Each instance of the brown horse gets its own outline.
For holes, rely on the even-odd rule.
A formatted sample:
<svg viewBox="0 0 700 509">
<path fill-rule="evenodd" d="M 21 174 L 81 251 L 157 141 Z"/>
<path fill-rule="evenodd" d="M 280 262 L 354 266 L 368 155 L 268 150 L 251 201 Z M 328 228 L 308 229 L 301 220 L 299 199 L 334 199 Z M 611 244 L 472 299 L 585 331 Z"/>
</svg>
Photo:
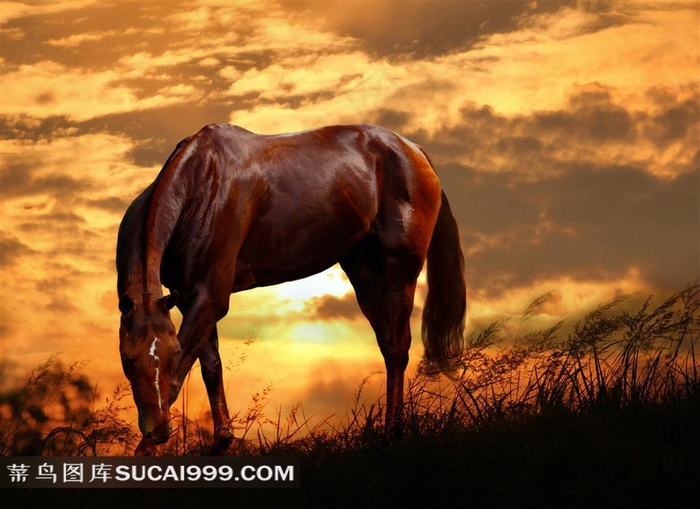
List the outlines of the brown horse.
<svg viewBox="0 0 700 509">
<path fill-rule="evenodd" d="M 400 426 L 405 371 L 411 339 L 409 319 L 412 312 L 416 282 L 426 258 L 429 290 L 424 307 L 422 331 L 426 358 L 443 365 L 462 351 L 466 296 L 463 261 L 458 229 L 436 174 L 426 154 L 419 146 L 388 130 L 372 125 L 334 126 L 293 134 L 260 136 L 234 125 L 210 125 L 178 144 L 154 182 L 137 197 L 126 212 L 120 227 L 116 254 L 120 323 L 120 350 L 124 373 L 131 383 L 143 436 L 136 455 L 154 454 L 156 444 L 166 442 L 171 431 L 169 412 L 192 365 L 199 359 L 214 421 L 214 452 L 225 450 L 232 441 L 218 349 L 217 322 L 228 313 L 230 293 L 305 278 L 339 262 L 354 288 L 359 306 L 374 330 L 386 367 L 386 430 L 396 432 Z M 182 324 L 177 334 L 168 312 L 175 304 L 182 313 Z M 165 297 L 161 286 L 171 290 Z"/>
</svg>

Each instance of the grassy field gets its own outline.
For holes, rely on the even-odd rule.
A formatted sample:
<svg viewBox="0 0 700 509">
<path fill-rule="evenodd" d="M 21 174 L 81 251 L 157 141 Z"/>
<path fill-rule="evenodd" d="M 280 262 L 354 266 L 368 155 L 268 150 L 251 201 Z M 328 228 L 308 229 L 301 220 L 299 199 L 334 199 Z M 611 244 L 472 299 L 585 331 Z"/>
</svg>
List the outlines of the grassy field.
<svg viewBox="0 0 700 509">
<path fill-rule="evenodd" d="M 625 297 L 603 304 L 562 334 L 563 322 L 546 330 L 519 332 L 509 337 L 501 321 L 472 333 L 461 361 L 455 365 L 451 379 L 437 378 L 434 368 L 426 365 L 407 385 L 402 440 L 387 444 L 382 435 L 383 403 L 363 404 L 359 394 L 344 420 L 311 426 L 298 411 L 272 420 L 277 432 L 269 436 L 255 433 L 263 423 L 264 394 L 256 395 L 246 414 L 238 417 L 232 424 L 237 437 L 245 436 L 231 449 L 231 454 L 301 457 L 301 488 L 297 490 L 227 490 L 223 497 L 214 490 L 139 490 L 106 497 L 105 490 L 9 491 L 3 495 L 13 508 L 31 502 L 33 497 L 57 496 L 74 507 L 156 507 L 212 504 L 233 507 L 380 507 L 456 505 L 462 507 L 628 507 L 632 506 L 695 507 L 700 497 L 700 380 L 698 373 L 700 338 L 700 286 L 695 285 L 652 307 L 651 299 L 631 309 Z M 99 411 L 93 411 L 94 388 L 76 365 L 64 367 L 51 360 L 36 369 L 24 384 L 4 389 L 0 397 L 0 451 L 2 455 L 119 455 L 131 453 L 138 438 L 135 430 L 119 418 L 120 410 L 131 403 L 129 391 L 121 387 Z M 181 427 L 161 455 L 206 455 L 209 433 L 185 415 L 177 415 Z M 545 299 L 537 298 L 521 317 L 525 324 Z M 51 417 L 58 408 L 62 423 Z"/>
</svg>

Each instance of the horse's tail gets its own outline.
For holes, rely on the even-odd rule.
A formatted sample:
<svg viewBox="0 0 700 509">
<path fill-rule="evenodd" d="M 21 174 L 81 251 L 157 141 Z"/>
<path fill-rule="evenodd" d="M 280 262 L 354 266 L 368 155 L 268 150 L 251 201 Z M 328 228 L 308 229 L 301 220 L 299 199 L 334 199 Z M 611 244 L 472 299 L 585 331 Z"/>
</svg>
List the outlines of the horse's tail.
<svg viewBox="0 0 700 509">
<path fill-rule="evenodd" d="M 456 360 L 461 355 L 464 345 L 464 333 L 466 309 L 466 287 L 464 265 L 464 258 L 461 247 L 458 227 L 449 205 L 446 195 L 443 190 L 441 198 L 441 205 L 429 248 L 427 259 L 427 271 L 428 291 L 422 317 L 422 335 L 425 351 L 425 359 L 443 369 L 450 367 L 450 361 Z"/>
</svg>

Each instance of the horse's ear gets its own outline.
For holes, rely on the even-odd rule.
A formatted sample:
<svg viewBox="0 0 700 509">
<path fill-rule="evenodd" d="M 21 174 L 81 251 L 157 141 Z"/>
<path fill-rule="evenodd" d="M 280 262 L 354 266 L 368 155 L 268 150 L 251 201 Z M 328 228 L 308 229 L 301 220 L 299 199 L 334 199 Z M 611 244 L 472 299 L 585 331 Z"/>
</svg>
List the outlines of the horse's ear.
<svg viewBox="0 0 700 509">
<path fill-rule="evenodd" d="M 162 298 L 160 301 L 164 311 L 168 311 L 174 307 L 177 303 L 179 296 L 178 291 L 173 291 L 168 295 Z"/>
<path fill-rule="evenodd" d="M 122 315 L 127 316 L 133 311 L 134 307 L 134 301 L 130 296 L 125 294 L 119 300 L 118 307 L 122 314 Z"/>
</svg>

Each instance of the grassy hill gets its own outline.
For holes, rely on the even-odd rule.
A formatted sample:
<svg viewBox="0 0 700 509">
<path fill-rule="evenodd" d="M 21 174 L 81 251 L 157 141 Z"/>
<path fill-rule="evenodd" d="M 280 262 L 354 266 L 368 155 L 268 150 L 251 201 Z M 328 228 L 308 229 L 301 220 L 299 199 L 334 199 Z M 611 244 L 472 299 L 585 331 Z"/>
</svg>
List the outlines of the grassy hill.
<svg viewBox="0 0 700 509">
<path fill-rule="evenodd" d="M 102 490 L 10 490 L 3 495 L 12 507 L 20 507 L 38 497 L 57 496 L 69 506 L 132 507 L 190 506 L 263 507 L 516 507 L 627 507 L 634 506 L 693 507 L 700 498 L 700 379 L 698 375 L 700 331 L 700 288 L 696 284 L 654 307 L 647 301 L 633 311 L 625 309 L 623 297 L 604 304 L 577 323 L 565 337 L 558 338 L 562 325 L 506 338 L 502 322 L 471 333 L 469 345 L 449 380 L 437 382 L 434 366 L 423 366 L 420 374 L 407 383 L 403 434 L 400 440 L 387 443 L 382 432 L 383 403 L 360 404 L 359 394 L 345 421 L 328 426 L 311 426 L 298 415 L 291 415 L 272 438 L 263 436 L 236 443 L 229 453 L 252 456 L 293 456 L 301 458 L 301 489 L 283 489 L 179 490 L 106 491 Z M 34 371 L 25 385 L 4 390 L 1 395 L 0 451 L 6 456 L 46 454 L 121 454 L 134 449 L 136 432 L 118 418 L 119 408 L 130 403 L 123 390 L 112 397 L 105 409 L 90 411 L 94 389 L 74 365 L 67 369 L 50 362 Z M 179 416 L 194 431 L 160 449 L 162 455 L 205 455 L 209 435 Z M 248 414 L 233 424 L 237 436 L 262 416 L 255 401 Z M 54 422 L 48 417 L 49 395 L 62 405 L 64 422 Z M 541 301 L 537 299 L 522 317 L 526 321 Z"/>
</svg>

